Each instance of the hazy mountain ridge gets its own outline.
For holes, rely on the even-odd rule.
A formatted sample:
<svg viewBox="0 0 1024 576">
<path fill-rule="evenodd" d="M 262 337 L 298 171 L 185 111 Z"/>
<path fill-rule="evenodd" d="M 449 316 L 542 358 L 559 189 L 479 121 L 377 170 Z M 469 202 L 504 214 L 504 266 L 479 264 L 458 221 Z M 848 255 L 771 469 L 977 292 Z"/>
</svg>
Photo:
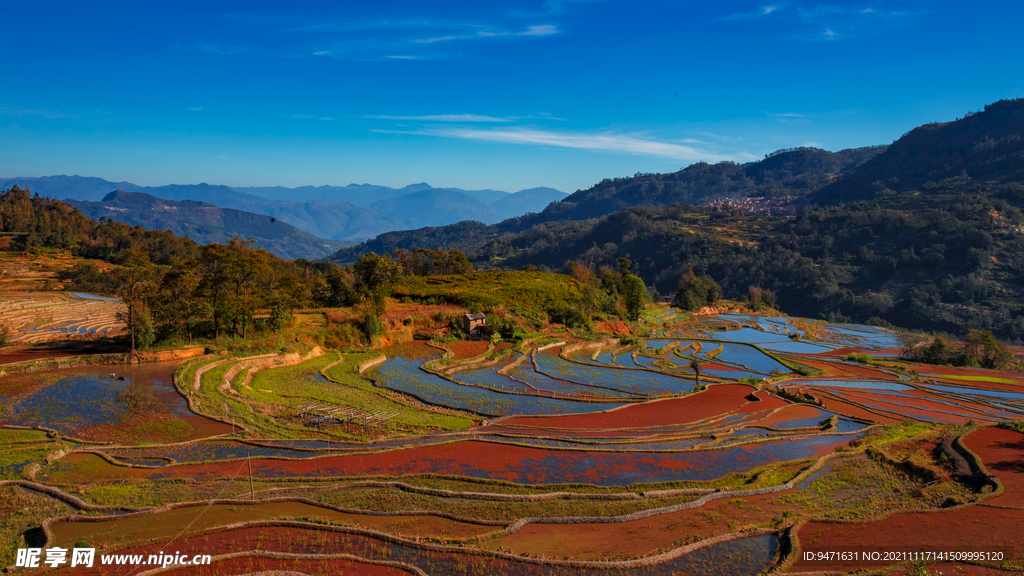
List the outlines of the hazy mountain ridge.
<svg viewBox="0 0 1024 576">
<path fill-rule="evenodd" d="M 291 189 L 281 187 L 237 188 L 203 183 L 190 185 L 140 186 L 128 182 L 114 183 L 99 178 L 74 176 L 49 176 L 38 178 L 12 178 L 0 181 L 2 190 L 17 185 L 49 197 L 82 201 L 99 201 L 114 189 L 143 193 L 170 200 L 200 200 L 217 206 L 275 217 L 317 237 L 335 240 L 360 241 L 390 231 L 448 224 L 465 220 L 478 220 L 488 224 L 528 212 L 538 212 L 554 200 L 564 197 L 564 193 L 548 188 L 531 189 L 512 194 L 493 190 L 466 191 L 452 188 L 434 188 L 425 183 L 413 184 L 399 189 L 370 185 L 303 187 Z M 318 193 L 327 197 L 313 200 Z"/>
<path fill-rule="evenodd" d="M 290 188 L 280 186 L 266 187 L 230 187 L 236 192 L 260 196 L 269 199 L 301 202 L 318 201 L 340 201 L 349 203 L 355 206 L 365 207 L 382 200 L 419 192 L 426 190 L 439 190 L 459 192 L 486 203 L 490 203 L 511 195 L 507 192 L 488 189 L 478 190 L 466 190 L 455 188 L 435 188 L 424 182 L 397 188 L 368 184 L 350 184 L 346 186 L 305 186 Z"/>
<path fill-rule="evenodd" d="M 154 230 L 168 230 L 177 236 L 186 236 L 200 244 L 214 242 L 223 243 L 235 235 L 254 239 L 257 245 L 282 258 L 289 259 L 319 259 L 350 243 L 320 239 L 270 216 L 221 207 L 195 200 L 170 200 L 143 193 L 118 190 L 108 194 L 99 202 L 71 200 L 66 201 L 85 215 L 96 220 L 105 217 L 109 219 Z"/>
</svg>

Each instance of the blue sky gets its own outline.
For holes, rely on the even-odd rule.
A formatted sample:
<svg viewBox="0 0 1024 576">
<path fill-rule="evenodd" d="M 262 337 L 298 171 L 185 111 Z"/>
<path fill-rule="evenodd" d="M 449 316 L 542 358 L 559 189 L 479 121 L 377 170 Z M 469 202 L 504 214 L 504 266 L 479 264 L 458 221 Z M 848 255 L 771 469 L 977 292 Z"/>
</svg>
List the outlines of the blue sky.
<svg viewBox="0 0 1024 576">
<path fill-rule="evenodd" d="M 206 182 L 233 185 L 284 185 L 370 183 L 399 186 L 423 180 L 437 186 L 514 190 L 547 185 L 571 192 L 610 177 L 677 170 L 695 161 L 748 161 L 780 148 L 808 145 L 832 150 L 890 142 L 921 123 L 950 120 L 998 99 L 1024 96 L 1024 49 L 1019 42 L 1024 3 L 922 1 L 805 2 L 557 0 L 522 2 L 55 2 L 37 0 L 0 5 L 5 38 L 0 70 L 6 81 L 0 100 L 0 177 L 81 174 L 151 185 Z"/>
</svg>

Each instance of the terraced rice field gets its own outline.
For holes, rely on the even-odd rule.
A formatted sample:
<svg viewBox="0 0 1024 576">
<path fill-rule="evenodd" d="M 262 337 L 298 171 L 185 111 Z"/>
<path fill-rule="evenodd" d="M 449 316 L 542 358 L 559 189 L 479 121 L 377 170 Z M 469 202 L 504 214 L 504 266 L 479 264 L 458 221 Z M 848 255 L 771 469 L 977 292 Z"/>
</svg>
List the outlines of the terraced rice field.
<svg viewBox="0 0 1024 576">
<path fill-rule="evenodd" d="M 13 331 L 12 344 L 27 344 L 57 340 L 65 340 L 71 337 L 94 337 L 100 335 L 111 335 L 121 331 L 122 327 L 115 316 L 122 308 L 119 300 L 71 292 L 65 293 L 45 292 L 41 293 L 22 293 L 0 294 L 0 323 L 6 324 Z"/>
<path fill-rule="evenodd" d="M 282 570 L 311 574 L 594 575 L 747 574 L 876 568 L 895 573 L 911 567 L 903 562 L 811 562 L 801 553 L 849 545 L 912 550 L 964 546 L 1002 546 L 1018 570 L 1022 550 L 999 539 L 1024 518 L 1024 434 L 993 425 L 1024 418 L 1024 389 L 1016 375 L 969 369 L 943 370 L 880 360 L 863 364 L 847 362 L 843 351 L 885 351 L 897 336 L 871 327 L 815 325 L 786 318 L 739 315 L 694 318 L 651 309 L 646 341 L 561 342 L 552 344 L 414 343 L 357 354 L 318 350 L 253 358 L 209 357 L 179 366 L 171 387 L 167 375 L 134 373 L 125 383 L 88 370 L 0 378 L 4 424 L 47 428 L 53 432 L 9 429 L 0 467 L 23 481 L 29 464 L 34 485 L 82 513 L 72 519 L 54 515 L 42 532 L 50 546 L 86 542 L 106 550 L 150 554 L 163 549 L 213 555 L 212 567 L 170 569 L 167 574 L 227 574 Z M 145 381 L 157 403 L 150 412 L 182 429 L 178 437 L 159 438 L 125 432 L 146 424 L 118 400 Z M 140 574 L 110 567 L 74 574 Z M 40 453 L 57 442 L 62 453 L 41 461 Z M 35 447 L 24 455 L 16 442 Z"/>
</svg>

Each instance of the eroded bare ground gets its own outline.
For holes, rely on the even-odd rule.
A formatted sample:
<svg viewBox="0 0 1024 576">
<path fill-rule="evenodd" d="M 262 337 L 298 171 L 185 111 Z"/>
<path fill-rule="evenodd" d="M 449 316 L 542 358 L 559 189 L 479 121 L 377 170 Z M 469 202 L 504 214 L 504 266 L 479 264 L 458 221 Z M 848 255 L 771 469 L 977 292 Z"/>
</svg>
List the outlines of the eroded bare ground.
<svg viewBox="0 0 1024 576">
<path fill-rule="evenodd" d="M 856 544 L 860 549 L 934 551 L 974 547 L 1004 550 L 1003 564 L 958 563 L 967 573 L 1020 569 L 1021 548 L 1013 536 L 1024 517 L 1024 433 L 996 425 L 1022 418 L 1024 391 L 1019 374 L 907 364 L 893 357 L 895 335 L 876 328 L 826 325 L 794 319 L 728 314 L 687 318 L 666 308 L 650 308 L 643 342 L 575 342 L 568 332 L 510 344 L 443 342 L 405 344 L 363 354 L 320 350 L 261 358 L 205 357 L 140 370 L 121 381 L 95 370 L 37 372 L 0 378 L 4 486 L 5 542 L 51 546 L 94 546 L 106 552 L 212 554 L 214 567 L 171 570 L 176 574 L 243 573 L 281 569 L 305 573 L 550 574 L 752 574 L 768 569 L 787 572 L 926 569 L 906 562 L 818 561 L 805 554 Z M 144 569 L 108 568 L 70 573 L 151 573 Z M 858 363 L 844 360 L 851 352 L 868 356 Z"/>
</svg>

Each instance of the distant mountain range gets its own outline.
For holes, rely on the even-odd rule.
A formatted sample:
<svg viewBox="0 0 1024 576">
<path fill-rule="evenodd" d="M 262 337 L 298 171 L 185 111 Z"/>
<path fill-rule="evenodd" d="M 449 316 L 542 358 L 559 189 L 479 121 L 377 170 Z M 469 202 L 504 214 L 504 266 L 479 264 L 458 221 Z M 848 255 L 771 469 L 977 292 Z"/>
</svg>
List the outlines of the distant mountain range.
<svg viewBox="0 0 1024 576">
<path fill-rule="evenodd" d="M 451 188 L 434 188 L 423 182 L 397 189 L 366 184 L 345 186 L 233 188 L 221 185 L 200 184 L 151 187 L 135 185 L 129 182 L 111 182 L 100 178 L 76 176 L 49 176 L 36 178 L 23 177 L 0 180 L 0 190 L 16 185 L 41 195 L 60 199 L 95 202 L 103 199 L 114 190 L 143 193 L 159 198 L 178 201 L 197 200 L 221 207 L 274 217 L 316 237 L 342 241 L 360 241 L 389 231 L 430 226 L 441 226 L 467 220 L 474 220 L 489 224 L 530 212 L 539 212 L 552 202 L 564 198 L 566 194 L 550 188 L 535 188 L 511 194 L 493 190 L 470 191 Z M 152 226 L 170 229 L 176 224 L 168 222 L 161 226 L 155 213 Z M 197 233 L 220 234 L 214 230 L 197 230 Z"/>
<path fill-rule="evenodd" d="M 66 201 L 88 217 L 98 220 L 103 217 L 149 229 L 168 230 L 178 236 L 186 236 L 199 243 L 224 242 L 235 235 L 256 240 L 256 245 L 284 259 L 319 259 L 353 242 L 323 240 L 270 216 L 220 207 L 194 200 L 175 201 L 159 198 L 145 193 L 117 190 L 108 194 L 99 202 L 71 200 Z"/>
</svg>

